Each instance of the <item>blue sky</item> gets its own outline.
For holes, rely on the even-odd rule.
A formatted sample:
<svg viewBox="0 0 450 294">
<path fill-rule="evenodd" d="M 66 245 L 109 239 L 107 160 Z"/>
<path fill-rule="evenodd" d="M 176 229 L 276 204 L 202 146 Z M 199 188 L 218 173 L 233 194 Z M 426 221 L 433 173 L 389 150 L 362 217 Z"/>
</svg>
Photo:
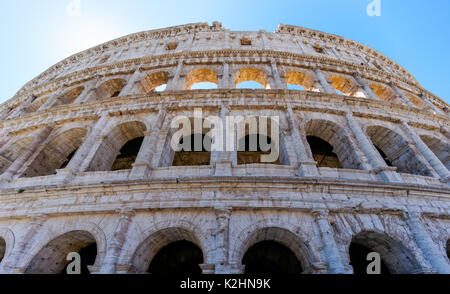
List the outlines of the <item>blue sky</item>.
<svg viewBox="0 0 450 294">
<path fill-rule="evenodd" d="M 396 61 L 414 75 L 424 87 L 450 103 L 450 61 L 448 55 L 450 44 L 450 0 L 381 0 L 381 16 L 369 17 L 366 12 L 366 7 L 373 0 L 334 0 L 252 1 L 246 0 L 202 1 L 198 0 L 182 1 L 167 0 L 163 1 L 135 0 L 79 0 L 81 4 L 81 14 L 68 13 L 67 8 L 74 0 L 0 0 L 0 28 L 2 39 L 0 50 L 0 102 L 10 99 L 21 86 L 57 62 L 75 53 L 117 37 L 140 31 L 195 22 L 205 22 L 220 21 L 225 28 L 236 30 L 258 30 L 275 31 L 279 23 L 302 26 L 340 35 L 370 46 Z"/>
</svg>

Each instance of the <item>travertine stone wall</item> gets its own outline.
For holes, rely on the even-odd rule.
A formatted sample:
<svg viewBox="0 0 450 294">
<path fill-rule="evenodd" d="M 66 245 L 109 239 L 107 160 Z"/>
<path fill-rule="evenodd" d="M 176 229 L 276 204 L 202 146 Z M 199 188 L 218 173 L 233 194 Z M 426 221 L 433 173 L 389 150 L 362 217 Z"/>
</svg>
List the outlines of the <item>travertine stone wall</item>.
<svg viewBox="0 0 450 294">
<path fill-rule="evenodd" d="M 203 251 L 204 262 L 201 266 L 204 273 L 243 273 L 242 259 L 248 249 L 259 241 L 272 240 L 287 246 L 300 261 L 305 273 L 353 273 L 349 255 L 349 244 L 356 242 L 377 250 L 393 273 L 450 273 L 448 254 L 450 234 L 450 128 L 449 105 L 425 89 L 402 67 L 373 49 L 342 37 L 299 27 L 280 25 L 276 33 L 229 31 L 216 22 L 212 25 L 199 23 L 139 33 L 108 42 L 65 59 L 28 83 L 0 108 L 0 273 L 60 272 L 64 266 L 62 257 L 91 243 L 97 244 L 96 262 L 89 268 L 92 273 L 141 273 L 146 271 L 153 257 L 166 245 L 181 240 L 191 241 Z M 282 154 L 280 164 L 238 164 L 236 152 L 212 152 L 209 166 L 172 166 L 174 153 L 170 148 L 171 120 L 178 115 L 193 117 L 195 108 L 201 108 L 204 116 L 215 115 L 223 119 L 229 115 L 280 116 Z M 331 145 L 343 168 L 317 167 L 306 136 L 320 137 Z M 126 142 L 144 136 L 143 143 L 131 170 L 110 171 L 115 159 Z M 263 89 L 236 89 L 238 83 L 255 80 Z M 218 89 L 192 90 L 192 86 L 202 82 L 216 83 Z M 393 166 L 388 166 L 377 148 L 383 151 Z M 292 90 L 287 84 L 300 86 L 305 90 Z"/>
</svg>

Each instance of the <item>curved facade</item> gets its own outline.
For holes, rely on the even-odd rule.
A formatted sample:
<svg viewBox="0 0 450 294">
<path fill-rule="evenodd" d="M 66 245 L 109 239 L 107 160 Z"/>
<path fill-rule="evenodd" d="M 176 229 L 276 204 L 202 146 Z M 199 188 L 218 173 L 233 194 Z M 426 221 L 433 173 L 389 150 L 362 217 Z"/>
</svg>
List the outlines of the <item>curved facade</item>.
<svg viewBox="0 0 450 294">
<path fill-rule="evenodd" d="M 0 273 L 60 273 L 65 270 L 67 253 L 80 252 L 85 273 L 184 273 L 247 273 L 273 269 L 288 273 L 360 273 L 365 252 L 375 251 L 381 255 L 384 270 L 393 273 L 450 273 L 449 254 L 450 224 L 450 126 L 449 105 L 425 89 L 401 66 L 369 47 L 341 37 L 299 27 L 280 25 L 276 33 L 232 31 L 223 28 L 220 23 L 199 23 L 133 34 L 101 45 L 65 59 L 25 85 L 15 96 L 0 107 Z M 170 148 L 171 122 L 179 115 L 194 117 L 194 109 L 202 109 L 204 116 L 276 116 L 280 118 L 280 157 L 272 164 L 258 162 L 257 157 L 238 152 L 220 152 L 176 153 Z M 250 81 L 258 82 L 260 89 L 236 89 L 238 85 Z M 197 83 L 217 84 L 217 89 L 198 89 Z"/>
</svg>

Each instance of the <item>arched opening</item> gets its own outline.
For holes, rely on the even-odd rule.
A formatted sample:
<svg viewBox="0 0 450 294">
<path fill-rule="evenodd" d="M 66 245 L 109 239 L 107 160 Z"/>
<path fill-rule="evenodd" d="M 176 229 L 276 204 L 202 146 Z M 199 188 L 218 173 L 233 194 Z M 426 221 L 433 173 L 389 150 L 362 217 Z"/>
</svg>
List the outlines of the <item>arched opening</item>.
<svg viewBox="0 0 450 294">
<path fill-rule="evenodd" d="M 300 262 L 292 251 L 287 247 L 275 241 L 262 241 L 252 246 L 246 253 L 241 263 L 245 266 L 245 274 L 254 275 L 296 275 L 301 274 L 303 270 Z"/>
<path fill-rule="evenodd" d="M 86 129 L 76 128 L 64 132 L 58 135 L 45 146 L 45 147 L 32 162 L 24 173 L 22 177 L 35 177 L 56 174 L 57 169 L 65 168 L 69 162 L 72 156 L 82 143 L 87 133 Z"/>
<path fill-rule="evenodd" d="M 393 102 L 401 105 L 402 101 L 398 99 L 394 92 L 387 87 L 377 84 L 370 84 L 370 86 L 375 94 L 382 100 L 388 102 Z"/>
<path fill-rule="evenodd" d="M 189 72 L 186 76 L 184 85 L 184 89 L 188 90 L 191 89 L 212 89 L 214 84 L 216 89 L 218 82 L 217 74 L 214 70 L 205 68 L 198 68 L 200 69 L 195 69 Z"/>
<path fill-rule="evenodd" d="M 449 239 L 446 244 L 446 250 L 447 256 L 450 260 L 450 239 Z"/>
<path fill-rule="evenodd" d="M 79 86 L 81 87 L 74 88 L 68 91 L 64 94 L 57 98 L 55 102 L 54 102 L 52 106 L 65 105 L 73 103 L 81 94 L 84 90 L 84 88 L 83 86 Z"/>
<path fill-rule="evenodd" d="M 414 151 L 402 136 L 395 132 L 387 128 L 379 126 L 369 126 L 366 131 L 373 144 L 378 150 L 383 151 L 380 154 L 385 160 L 387 164 L 396 167 L 398 172 L 403 173 L 407 173 L 425 176 L 431 176 L 430 172 L 424 163 L 420 160 L 419 160 Z"/>
<path fill-rule="evenodd" d="M 147 93 L 158 92 L 164 91 L 168 83 L 169 77 L 169 73 L 164 71 L 160 71 L 162 72 L 157 72 L 149 74 L 145 78 L 141 80 L 140 85 L 141 90 L 143 93 Z"/>
<path fill-rule="evenodd" d="M 69 253 L 76 252 L 80 254 L 81 260 L 81 274 L 90 274 L 88 267 L 94 265 L 97 257 L 97 248 L 96 241 L 93 235 L 85 231 L 71 231 L 56 238 L 43 247 L 33 258 L 27 267 L 25 274 L 65 274 L 67 265 L 71 262 L 66 260 Z"/>
<path fill-rule="evenodd" d="M 375 146 L 375 147 L 380 154 L 384 161 L 388 167 L 393 167 L 393 165 L 391 161 L 390 161 L 386 155 L 382 150 Z"/>
<path fill-rule="evenodd" d="M 0 237 L 0 264 L 5 256 L 6 252 L 6 243 L 5 239 L 4 239 Z"/>
<path fill-rule="evenodd" d="M 37 111 L 48 99 L 49 97 L 47 96 L 45 97 L 38 97 L 33 101 L 31 105 L 26 108 L 25 112 L 30 113 Z"/>
<path fill-rule="evenodd" d="M 118 97 L 125 86 L 127 82 L 123 79 L 112 79 L 107 81 L 102 84 L 96 89 L 97 99 L 99 100 L 109 98 Z"/>
<path fill-rule="evenodd" d="M 356 83 L 342 76 L 330 76 L 329 79 L 330 84 L 331 84 L 338 94 L 343 94 L 349 96 L 361 97 L 366 98 L 364 94 L 360 89 Z"/>
<path fill-rule="evenodd" d="M 367 261 L 367 254 L 374 252 L 380 254 L 381 260 L 381 274 L 410 274 L 421 268 L 411 251 L 400 242 L 393 239 L 385 234 L 367 231 L 366 232 L 362 232 L 353 237 L 352 241 L 349 248 L 350 263 L 353 267 L 355 274 L 367 274 L 367 267 L 371 261 Z"/>
<path fill-rule="evenodd" d="M 441 161 L 444 164 L 449 171 L 450 169 L 450 144 L 449 144 L 445 142 L 444 141 L 432 136 L 423 135 L 421 138 L 423 141 Z"/>
<path fill-rule="evenodd" d="M 180 140 L 180 145 L 183 147 L 181 151 L 175 152 L 173 161 L 172 166 L 205 166 L 210 165 L 211 155 L 211 146 L 212 142 L 210 137 L 203 134 L 195 134 L 185 137 Z"/>
<path fill-rule="evenodd" d="M 135 161 L 141 147 L 146 130 L 146 126 L 142 122 L 136 121 L 132 121 L 121 124 L 114 128 L 103 140 L 89 166 L 88 171 L 108 171 L 115 170 L 130 169 Z"/>
<path fill-rule="evenodd" d="M 270 89 L 270 87 L 267 74 L 262 70 L 255 68 L 245 68 L 236 72 L 235 83 L 235 87 L 242 89 L 246 88 L 253 89 L 259 88 L 264 89 Z"/>
<path fill-rule="evenodd" d="M 279 146 L 275 146 L 276 142 L 272 141 L 270 137 L 262 135 L 256 134 L 250 134 L 239 140 L 237 156 L 238 165 L 251 164 L 257 164 L 262 163 L 279 165 L 283 164 L 281 162 L 280 156 L 277 157 L 276 161 L 267 162 L 263 162 L 262 156 L 267 156 L 271 154 L 273 149 L 281 150 Z M 270 146 L 270 150 L 263 150 L 262 146 Z"/>
<path fill-rule="evenodd" d="M 288 88 L 288 89 L 297 90 L 318 91 L 318 90 L 315 86 L 315 82 L 312 76 L 309 75 L 303 72 L 293 71 L 290 71 L 286 72 L 286 81 Z"/>
<path fill-rule="evenodd" d="M 31 137 L 26 137 L 17 141 L 12 144 L 9 144 L 3 147 L 0 152 L 0 174 L 3 174 L 12 164 L 25 150 L 32 142 L 33 138 Z"/>
<path fill-rule="evenodd" d="M 114 162 L 111 171 L 123 170 L 127 170 L 132 169 L 134 163 L 141 148 L 144 138 L 145 137 L 138 137 L 127 142 L 120 150 Z"/>
<path fill-rule="evenodd" d="M 203 272 L 200 267 L 204 259 L 202 251 L 198 246 L 191 242 L 185 240 L 181 240 L 170 244 L 162 248 L 153 259 L 147 271 L 152 274 L 171 275 L 199 275 Z"/>
<path fill-rule="evenodd" d="M 317 163 L 317 167 L 341 168 L 342 168 L 342 164 L 341 164 L 337 155 L 333 151 L 334 148 L 329 143 L 325 141 L 320 138 L 313 136 L 307 136 L 307 140 L 310 147 L 314 159 Z"/>
<path fill-rule="evenodd" d="M 329 167 L 349 169 L 361 169 L 361 163 L 346 131 L 341 127 L 335 123 L 327 120 L 313 119 L 306 124 L 305 129 L 307 138 L 310 137 L 308 141 L 310 147 L 308 151 L 314 159 L 319 159 L 318 164 L 322 161 L 321 165 L 325 167 Z"/>
<path fill-rule="evenodd" d="M 406 94 L 405 96 L 415 105 L 419 108 L 423 108 L 425 105 L 423 101 L 419 98 L 414 95 L 410 94 Z"/>
</svg>

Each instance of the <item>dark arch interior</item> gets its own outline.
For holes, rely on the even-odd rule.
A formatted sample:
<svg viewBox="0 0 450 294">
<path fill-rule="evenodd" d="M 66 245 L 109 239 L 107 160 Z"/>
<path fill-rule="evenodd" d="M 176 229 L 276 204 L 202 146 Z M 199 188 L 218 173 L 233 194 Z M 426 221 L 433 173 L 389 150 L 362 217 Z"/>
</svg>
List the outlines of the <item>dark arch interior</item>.
<svg viewBox="0 0 450 294">
<path fill-rule="evenodd" d="M 394 167 L 393 166 L 392 162 L 388 159 L 387 155 L 379 148 L 376 145 L 375 147 L 378 151 L 387 165 L 390 167 Z"/>
<path fill-rule="evenodd" d="M 283 275 L 296 275 L 301 274 L 303 270 L 300 262 L 292 251 L 284 245 L 274 241 L 262 241 L 252 246 L 245 254 L 242 262 L 245 267 L 245 274 L 260 274 Z"/>
<path fill-rule="evenodd" d="M 315 136 L 307 136 L 307 140 L 311 149 L 312 154 L 314 159 L 317 163 L 317 167 L 341 168 L 342 168 L 342 164 L 341 164 L 337 155 L 333 151 L 334 147 L 324 140 Z"/>
<path fill-rule="evenodd" d="M 0 262 L 2 261 L 5 255 L 6 251 L 6 243 L 4 239 L 0 237 Z"/>
<path fill-rule="evenodd" d="M 88 266 L 93 265 L 95 262 L 97 254 L 97 247 L 96 243 L 95 243 L 82 248 L 78 253 L 80 254 L 81 262 L 81 275 L 89 275 L 90 273 Z M 67 261 L 67 263 L 64 269 L 61 273 L 62 275 L 66 275 L 67 273 L 67 267 L 71 261 Z"/>
<path fill-rule="evenodd" d="M 166 246 L 159 251 L 153 259 L 149 267 L 148 272 L 152 274 L 173 275 L 200 275 L 202 271 L 199 265 L 203 263 L 203 254 L 201 249 L 196 245 L 190 242 L 184 240 L 172 243 Z"/>
<path fill-rule="evenodd" d="M 175 153 L 173 162 L 172 166 L 205 166 L 210 165 L 211 153 L 209 150 L 211 150 L 211 141 L 209 138 L 209 136 L 205 146 L 205 138 L 207 138 L 205 134 L 194 134 L 189 136 L 190 144 L 186 141 L 188 137 L 182 138 L 180 141 L 180 143 L 183 147 L 181 151 Z M 196 140 L 202 143 L 201 148 L 201 152 L 199 148 L 195 148 L 195 144 Z"/>
<path fill-rule="evenodd" d="M 248 135 L 244 138 L 239 141 L 237 156 L 238 163 L 239 165 L 248 164 L 262 163 L 261 158 L 262 155 L 269 155 L 271 152 L 271 150 L 266 151 L 262 150 L 261 146 L 268 145 L 272 145 L 272 139 L 267 136 L 254 134 L 252 135 Z M 279 165 L 281 164 L 280 155 L 276 161 L 269 164 L 274 164 Z"/>
<path fill-rule="evenodd" d="M 111 98 L 118 97 L 120 95 L 121 91 L 115 91 L 111 96 Z"/>
<path fill-rule="evenodd" d="M 349 251 L 350 257 L 350 264 L 353 266 L 354 274 L 359 275 L 366 275 L 368 266 L 371 261 L 367 261 L 367 257 L 369 253 L 376 252 L 367 247 L 356 243 L 351 243 Z M 390 272 L 382 258 L 381 263 L 381 274 L 386 275 L 390 274 Z"/>
<path fill-rule="evenodd" d="M 446 250 L 447 256 L 450 260 L 450 238 L 447 242 L 446 246 Z"/>
<path fill-rule="evenodd" d="M 112 171 L 123 170 L 127 170 L 131 169 L 135 161 L 143 143 L 144 137 L 140 137 L 129 141 L 122 147 L 112 166 Z"/>
<path fill-rule="evenodd" d="M 66 168 L 70 161 L 73 157 L 79 148 L 76 149 L 71 153 L 68 155 L 66 161 L 61 165 L 59 169 L 62 169 Z"/>
</svg>

